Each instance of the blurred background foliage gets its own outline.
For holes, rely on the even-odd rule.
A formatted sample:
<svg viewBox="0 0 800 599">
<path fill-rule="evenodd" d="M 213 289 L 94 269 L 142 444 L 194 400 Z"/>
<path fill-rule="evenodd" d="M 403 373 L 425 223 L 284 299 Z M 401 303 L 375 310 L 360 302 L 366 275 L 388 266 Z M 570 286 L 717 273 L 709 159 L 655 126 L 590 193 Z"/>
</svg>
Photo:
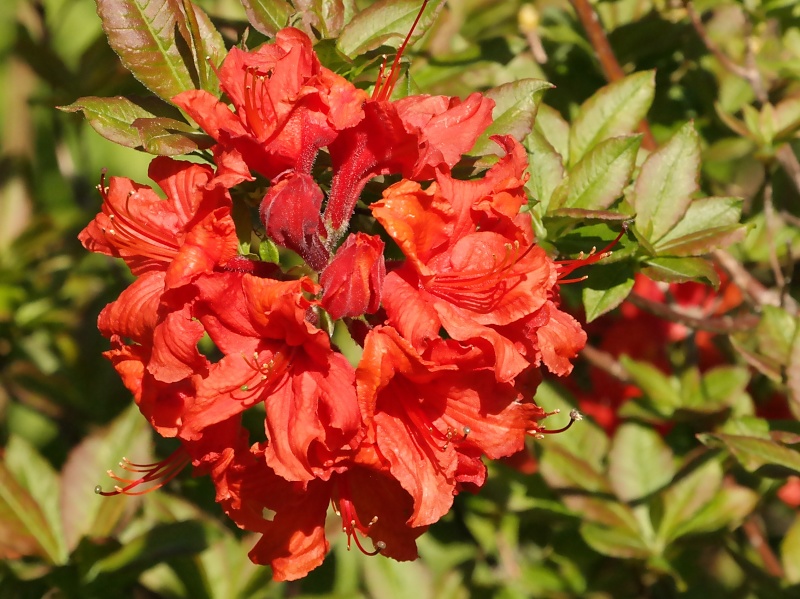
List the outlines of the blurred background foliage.
<svg viewBox="0 0 800 599">
<path fill-rule="evenodd" d="M 713 256 L 724 282 L 720 290 L 653 283 L 638 277 L 628 302 L 589 325 L 590 344 L 571 381 L 545 381 L 536 400 L 548 410 L 579 405 L 592 417 L 566 433 L 531 444 L 531 455 L 491 466 L 489 482 L 478 496 L 459 495 L 452 513 L 420 540 L 420 561 L 406 564 L 347 552 L 341 535 L 324 566 L 299 583 L 271 583 L 268 569 L 251 565 L 246 554 L 253 542 L 230 527 L 213 502 L 213 488 L 187 474 L 150 496 L 101 499 L 92 490 L 123 455 L 139 462 L 161 452 L 102 353 L 108 347 L 95 328 L 96 315 L 130 280 L 124 265 L 84 251 L 75 237 L 101 205 L 95 188 L 102 168 L 144 183 L 150 156 L 103 140 L 81 117 L 54 109 L 84 96 L 147 95 L 108 46 L 92 0 L 4 0 L 0 5 L 0 435 L 0 597 L 363 597 L 431 599 L 477 597 L 796 597 L 800 590 L 800 455 L 796 450 L 800 436 L 800 334 L 796 257 L 800 251 L 800 5 L 794 0 L 611 0 L 592 3 L 624 74 L 656 69 L 655 98 L 647 118 L 655 143 L 662 144 L 691 119 L 700 135 L 704 193 L 743 198 L 744 240 Z M 451 0 L 415 50 L 410 70 L 414 86 L 423 92 L 462 95 L 526 78 L 541 78 L 557 85 L 545 95 L 551 119 L 575 120 L 583 103 L 607 83 L 604 63 L 578 17 L 587 2 L 560 0 Z M 199 0 L 230 46 L 240 39 L 247 22 L 239 0 Z M 579 314 L 580 285 L 564 289 Z"/>
</svg>

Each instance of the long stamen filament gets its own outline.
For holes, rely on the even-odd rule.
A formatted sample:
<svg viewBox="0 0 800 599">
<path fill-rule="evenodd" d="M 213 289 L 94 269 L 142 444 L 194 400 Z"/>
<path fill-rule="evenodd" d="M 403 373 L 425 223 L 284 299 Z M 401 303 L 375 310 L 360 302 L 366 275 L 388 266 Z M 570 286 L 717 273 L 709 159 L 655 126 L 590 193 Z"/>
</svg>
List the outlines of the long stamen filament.
<svg viewBox="0 0 800 599">
<path fill-rule="evenodd" d="M 384 82 L 377 83 L 372 96 L 372 100 L 383 101 L 388 100 L 392 93 L 399 76 L 400 71 L 399 66 L 401 58 L 420 19 L 428 3 L 428 0 L 423 0 L 421 7 L 407 35 L 396 54 L 389 73 Z M 379 77 L 383 75 L 383 68 Z"/>
<path fill-rule="evenodd" d="M 114 491 L 103 491 L 99 484 L 95 489 L 95 493 L 104 496 L 112 496 L 121 494 L 130 495 L 142 495 L 160 488 L 164 486 L 179 474 L 192 459 L 182 446 L 163 461 L 147 464 L 136 464 L 124 457 L 118 465 L 125 471 L 137 474 L 144 472 L 144 476 L 136 478 L 125 478 L 116 474 L 112 470 L 108 470 L 108 476 L 124 485 L 114 485 Z M 156 483 L 146 488 L 139 488 L 149 483 Z"/>
</svg>

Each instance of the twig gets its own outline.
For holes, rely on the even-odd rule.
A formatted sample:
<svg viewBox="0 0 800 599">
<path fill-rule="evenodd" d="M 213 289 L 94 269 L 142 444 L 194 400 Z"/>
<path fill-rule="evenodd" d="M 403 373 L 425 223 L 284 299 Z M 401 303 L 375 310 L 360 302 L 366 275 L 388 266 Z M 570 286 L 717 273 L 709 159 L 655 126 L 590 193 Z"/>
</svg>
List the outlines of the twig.
<svg viewBox="0 0 800 599">
<path fill-rule="evenodd" d="M 617 359 L 609 353 L 587 344 L 581 352 L 582 357 L 586 359 L 591 365 L 600 369 L 623 383 L 631 382 L 631 378 L 627 371 Z"/>
<path fill-rule="evenodd" d="M 773 188 L 770 175 L 768 175 L 764 187 L 764 192 L 763 196 L 765 224 L 767 235 L 769 239 L 776 239 L 776 216 L 773 201 Z M 782 294 L 785 289 L 786 283 L 777 254 L 775 243 L 770 243 L 768 249 L 769 261 L 778 291 Z"/>
<path fill-rule="evenodd" d="M 728 273 L 735 285 L 741 289 L 751 304 L 757 307 L 761 307 L 766 305 L 775 306 L 780 306 L 780 295 L 773 290 L 767 288 L 751 275 L 738 260 L 725 250 L 718 249 L 713 251 L 711 255 L 715 262 Z"/>
<path fill-rule="evenodd" d="M 783 168 L 798 191 L 800 193 L 800 162 L 794 152 L 790 144 L 787 143 L 780 146 L 776 151 L 775 155 L 778 162 Z"/>
<path fill-rule="evenodd" d="M 607 37 L 596 12 L 588 0 L 570 0 L 586 32 L 590 42 L 594 49 L 606 79 L 610 82 L 618 81 L 624 78 L 625 74 L 616 57 L 608 41 Z M 645 149 L 653 150 L 658 146 L 646 120 L 642 120 L 638 128 L 643 135 L 642 145 Z"/>
<path fill-rule="evenodd" d="M 761 527 L 756 520 L 755 516 L 751 514 L 743 523 L 742 527 L 747 537 L 749 542 L 759 554 L 767 572 L 772 576 L 780 579 L 784 579 L 785 573 L 783 567 L 767 541 L 764 533 Z"/>
<path fill-rule="evenodd" d="M 748 39 L 747 45 L 747 58 L 748 66 L 744 66 L 735 62 L 726 54 L 720 48 L 709 36 L 699 15 L 689 0 L 684 0 L 684 6 L 695 30 L 706 47 L 727 71 L 746 80 L 751 86 L 759 102 L 764 104 L 768 99 L 760 74 L 755 65 L 755 60 L 752 45 Z"/>
<path fill-rule="evenodd" d="M 755 327 L 760 319 L 752 314 L 746 314 L 738 317 L 724 316 L 717 317 L 699 316 L 694 315 L 675 305 L 668 305 L 645 298 L 632 292 L 626 300 L 632 304 L 663 319 L 682 324 L 694 329 L 706 331 L 718 334 L 727 334 L 737 331 L 749 330 Z"/>
</svg>

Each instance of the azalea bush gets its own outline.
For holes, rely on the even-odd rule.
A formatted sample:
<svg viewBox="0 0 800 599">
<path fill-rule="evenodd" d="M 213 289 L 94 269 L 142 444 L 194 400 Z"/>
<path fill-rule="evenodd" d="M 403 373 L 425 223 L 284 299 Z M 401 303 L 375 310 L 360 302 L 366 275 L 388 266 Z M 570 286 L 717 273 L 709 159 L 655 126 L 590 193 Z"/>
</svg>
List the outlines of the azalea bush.
<svg viewBox="0 0 800 599">
<path fill-rule="evenodd" d="M 2 9 L 6 118 L 0 254 L 2 457 L 0 464 L 0 595 L 7 596 L 281 597 L 285 596 L 594 597 L 794 596 L 800 584 L 800 324 L 795 267 L 800 241 L 800 164 L 795 143 L 800 126 L 800 12 L 793 2 L 536 1 L 352 0 L 16 0 Z"/>
</svg>

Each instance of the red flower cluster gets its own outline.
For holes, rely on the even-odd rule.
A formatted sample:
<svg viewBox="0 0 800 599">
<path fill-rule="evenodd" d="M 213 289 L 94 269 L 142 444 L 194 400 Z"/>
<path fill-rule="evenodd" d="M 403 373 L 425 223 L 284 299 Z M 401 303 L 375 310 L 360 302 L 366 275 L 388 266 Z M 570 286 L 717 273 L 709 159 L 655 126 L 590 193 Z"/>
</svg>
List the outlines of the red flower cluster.
<svg viewBox="0 0 800 599">
<path fill-rule="evenodd" d="M 520 144 L 508 135 L 494 138 L 504 156 L 478 179 L 454 179 L 451 169 L 490 123 L 493 101 L 477 93 L 466 99 L 419 95 L 391 101 L 395 70 L 379 80 L 372 97 L 321 65 L 308 38 L 296 29 L 283 29 L 273 42 L 251 53 L 233 48 L 219 71 L 220 83 L 233 108 L 204 91 L 183 92 L 173 100 L 216 140 L 213 167 L 156 157 L 149 173 L 167 197 L 120 177 L 102 183 L 103 210 L 79 237 L 87 249 L 124 259 L 138 279 L 99 315 L 99 328 L 113 344 L 107 354 L 144 414 L 160 434 L 180 440 L 182 448 L 162 464 L 126 467 L 139 473 L 115 492 L 137 493 L 144 483 L 164 483 L 188 463 L 214 480 L 218 502 L 239 526 L 264 535 L 250 554 L 254 562 L 271 565 L 276 579 L 296 579 L 321 563 L 328 549 L 324 525 L 329 504 L 342 520 L 347 537 L 367 553 L 362 537 L 371 537 L 375 552 L 404 561 L 416 557 L 415 539 L 449 510 L 457 492 L 482 486 L 486 474 L 482 458 L 497 459 L 522 450 L 526 436 L 540 434 L 545 413 L 532 400 L 542 364 L 557 375 L 567 374 L 586 337 L 577 322 L 558 308 L 558 267 L 534 241 L 524 190 L 526 155 Z M 230 190 L 242 181 L 269 181 L 258 211 L 266 236 L 304 259 L 306 266 L 287 270 L 240 255 Z M 373 217 L 351 218 L 367 182 L 378 175 L 398 175 L 401 180 L 383 190 L 383 198 L 367 206 Z M 264 435 L 252 442 L 241 415 L 252 408 L 264 414 Z M 345 355 L 331 340 L 332 322 L 360 348 Z M 322 179 L 314 165 L 321 151 L 330 170 Z M 367 220 L 372 233 L 383 227 L 383 237 L 354 229 Z"/>
</svg>

